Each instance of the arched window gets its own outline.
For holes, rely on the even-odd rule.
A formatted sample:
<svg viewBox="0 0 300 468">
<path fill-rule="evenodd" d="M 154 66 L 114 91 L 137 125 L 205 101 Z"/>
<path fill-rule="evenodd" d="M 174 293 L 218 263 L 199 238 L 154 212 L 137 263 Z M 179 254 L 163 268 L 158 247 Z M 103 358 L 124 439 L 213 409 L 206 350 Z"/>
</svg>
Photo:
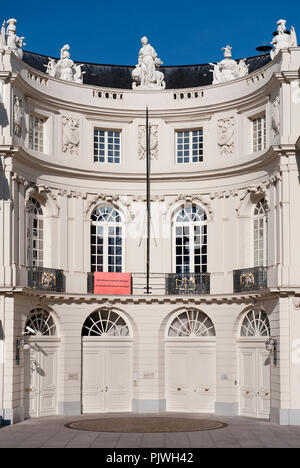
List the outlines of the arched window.
<svg viewBox="0 0 300 468">
<path fill-rule="evenodd" d="M 114 207 L 103 205 L 95 209 L 91 217 L 91 272 L 122 272 L 123 270 L 124 259 L 123 250 L 123 229 L 122 220 L 119 212 Z"/>
<path fill-rule="evenodd" d="M 246 315 L 242 323 L 241 330 L 241 337 L 266 337 L 270 336 L 270 327 L 269 320 L 267 315 L 264 311 L 258 310 L 250 310 Z"/>
<path fill-rule="evenodd" d="M 253 238 L 254 246 L 253 244 L 254 264 L 255 267 L 260 266 L 267 266 L 267 205 L 266 200 L 262 198 L 256 205 L 254 209 L 253 232 Z"/>
<path fill-rule="evenodd" d="M 175 257 L 176 273 L 203 273 L 207 272 L 207 218 L 205 212 L 201 206 L 193 204 L 187 204 L 176 214 L 175 225 Z"/>
<path fill-rule="evenodd" d="M 129 327 L 123 317 L 120 316 L 116 311 L 110 310 L 98 310 L 89 315 L 84 324 L 82 330 L 82 336 L 89 336 L 110 337 L 129 337 L 130 335 Z"/>
<path fill-rule="evenodd" d="M 34 198 L 30 198 L 27 205 L 27 210 L 28 214 L 27 219 L 27 262 L 28 266 L 43 267 L 43 232 L 44 228 L 43 223 L 43 211 L 39 202 Z"/>
<path fill-rule="evenodd" d="M 33 336 L 56 336 L 56 326 L 54 321 L 50 313 L 40 308 L 32 310 L 26 322 L 25 329 L 25 334 Z"/>
<path fill-rule="evenodd" d="M 169 327 L 168 332 L 168 337 L 204 337 L 215 336 L 215 329 L 213 324 L 211 320 L 204 312 L 194 309 L 186 310 L 181 312 L 174 318 Z"/>
</svg>

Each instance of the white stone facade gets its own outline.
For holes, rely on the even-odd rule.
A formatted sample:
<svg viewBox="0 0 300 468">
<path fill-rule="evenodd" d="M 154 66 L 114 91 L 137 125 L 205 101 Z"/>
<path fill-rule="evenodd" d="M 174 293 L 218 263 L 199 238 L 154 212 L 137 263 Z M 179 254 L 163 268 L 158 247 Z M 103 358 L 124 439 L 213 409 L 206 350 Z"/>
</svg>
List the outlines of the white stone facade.
<svg viewBox="0 0 300 468">
<path fill-rule="evenodd" d="M 203 411 L 201 392 L 211 392 L 207 410 L 229 415 L 268 416 L 270 406 L 271 420 L 284 424 L 300 424 L 300 232 L 299 211 L 300 47 L 279 50 L 274 60 L 255 72 L 223 83 L 188 89 L 105 89 L 55 78 L 28 66 L 10 50 L 3 49 L 0 55 L 0 154 L 1 158 L 0 245 L 0 416 L 15 423 L 25 417 L 51 414 L 79 414 L 83 411 L 164 411 L 169 409 Z M 133 294 L 126 296 L 100 296 L 88 291 L 87 280 L 91 267 L 91 214 L 102 205 L 120 212 L 123 232 L 122 271 L 133 274 Z M 201 260 L 210 276 L 209 294 L 166 294 L 164 274 L 176 273 L 175 218 L 183 207 L 192 205 L 205 211 L 207 231 L 207 252 Z M 245 314 L 252 310 L 266 313 L 270 323 L 270 336 L 276 340 L 276 358 L 264 354 L 264 366 L 270 366 L 270 384 L 243 387 L 241 372 L 248 376 L 247 364 L 252 365 L 253 350 L 265 350 L 266 335 L 247 340 L 240 335 Z M 145 157 L 141 153 L 139 133 L 144 125 L 146 105 L 157 140 L 151 162 L 151 295 L 145 295 L 146 219 Z M 90 341 L 82 336 L 82 328 L 88 316 L 98 310 L 118 312 L 129 328 L 128 336 L 107 336 Z M 168 337 L 168 327 L 175 316 L 184 310 L 194 310 L 206 314 L 214 326 L 215 336 Z M 24 349 L 23 335 L 26 322 L 36 308 L 48 313 L 55 324 L 55 334 L 28 338 L 31 350 Z M 63 270 L 62 290 L 33 289 L 28 282 L 28 273 L 34 262 L 36 267 Z M 178 132 L 185 133 L 187 139 L 192 131 L 197 131 L 197 161 L 178 163 Z M 181 354 L 182 363 L 191 362 L 192 353 L 199 355 L 199 385 L 192 380 L 193 369 L 184 377 L 176 374 L 170 349 Z M 249 291 L 234 291 L 233 278 L 235 270 L 246 270 L 238 279 L 240 286 L 251 286 L 255 276 L 246 269 L 266 267 L 268 284 L 260 283 Z M 95 364 L 95 375 L 101 354 L 105 360 L 99 394 L 84 381 L 85 366 Z M 40 244 L 28 244 L 30 216 L 40 222 Z M 114 154 L 101 162 L 101 145 L 109 145 L 109 138 L 114 139 Z M 263 199 L 265 208 L 262 224 L 255 224 L 255 207 Z M 107 382 L 117 381 L 124 368 L 127 373 L 119 385 L 125 388 L 114 394 Z M 30 215 L 29 199 L 37 200 L 42 211 Z M 94 130 L 97 129 L 98 161 L 94 160 Z M 264 403 L 250 392 L 265 392 Z M 210 357 L 206 369 L 202 359 L 207 353 Z M 46 284 L 51 285 L 52 278 L 45 275 Z M 90 347 L 83 359 L 85 343 Z M 121 360 L 112 361 L 119 351 Z M 180 400 L 176 396 L 181 392 L 186 396 Z"/>
</svg>

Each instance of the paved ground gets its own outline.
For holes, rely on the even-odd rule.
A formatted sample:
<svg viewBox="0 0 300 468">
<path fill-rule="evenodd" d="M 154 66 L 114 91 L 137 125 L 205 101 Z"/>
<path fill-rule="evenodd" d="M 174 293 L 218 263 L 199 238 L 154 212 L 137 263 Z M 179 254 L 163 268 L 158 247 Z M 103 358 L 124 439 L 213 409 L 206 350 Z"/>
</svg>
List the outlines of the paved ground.
<svg viewBox="0 0 300 468">
<path fill-rule="evenodd" d="M 64 427 L 65 423 L 82 419 L 88 419 L 92 417 L 106 417 L 114 415 L 87 415 L 68 417 L 57 416 L 27 420 L 21 423 L 3 428 L 0 432 L 0 448 L 140 448 L 266 448 L 300 448 L 300 426 L 279 426 L 265 421 L 239 417 L 226 417 L 202 415 L 205 419 L 212 418 L 227 423 L 228 427 L 210 431 L 156 434 L 102 433 L 75 430 Z M 201 418 L 199 414 L 181 414 L 180 416 Z M 167 413 L 168 416 L 178 417 L 178 413 Z M 122 413 L 115 416 L 126 416 Z M 129 416 L 135 415 L 131 412 Z"/>
</svg>

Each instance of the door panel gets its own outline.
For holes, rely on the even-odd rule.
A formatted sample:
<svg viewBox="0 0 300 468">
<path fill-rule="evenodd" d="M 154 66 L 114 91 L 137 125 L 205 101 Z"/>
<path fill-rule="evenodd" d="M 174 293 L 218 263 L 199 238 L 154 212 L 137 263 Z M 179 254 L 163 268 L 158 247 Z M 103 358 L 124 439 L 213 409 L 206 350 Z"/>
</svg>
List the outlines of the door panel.
<svg viewBox="0 0 300 468">
<path fill-rule="evenodd" d="M 270 410 L 270 362 L 268 354 L 264 347 L 254 347 L 250 348 L 241 348 L 239 351 L 240 397 L 240 414 L 247 416 L 261 418 L 269 418 Z"/>
<path fill-rule="evenodd" d="M 194 347 L 186 347 L 176 348 L 166 347 L 166 388 L 167 410 L 172 411 L 186 411 L 210 413 L 215 411 L 216 389 L 216 356 L 215 345 L 210 348 L 199 344 Z"/>
<path fill-rule="evenodd" d="M 215 349 L 211 350 L 199 349 L 194 350 L 192 355 L 193 369 L 194 393 L 194 407 L 196 411 L 207 413 L 215 412 L 216 390 L 216 353 Z"/>
<path fill-rule="evenodd" d="M 258 417 L 263 418 L 269 418 L 270 412 L 270 358 L 269 354 L 266 350 L 262 349 L 263 350 L 257 349 L 258 374 Z"/>
<path fill-rule="evenodd" d="M 25 354 L 24 365 L 24 401 L 25 417 L 36 417 L 57 414 L 57 356 L 58 350 L 54 347 L 48 347 L 41 343 L 33 343 L 27 356 Z"/>
<path fill-rule="evenodd" d="M 130 382 L 131 370 L 131 350 L 127 348 L 119 348 L 115 349 L 106 349 L 107 357 L 106 356 L 107 367 L 107 376 L 106 380 L 107 382 L 106 403 L 106 411 L 130 411 L 131 407 Z"/>
<path fill-rule="evenodd" d="M 102 341 L 83 342 L 83 361 L 82 390 L 82 409 L 83 413 L 95 413 L 119 411 L 131 411 L 131 380 L 132 372 L 131 368 L 132 354 L 131 346 L 113 346 L 109 343 L 106 347 Z"/>
<path fill-rule="evenodd" d="M 86 349 L 83 346 L 83 364 L 82 387 L 82 409 L 83 413 L 92 413 L 103 412 L 105 407 L 105 349 Z"/>
<path fill-rule="evenodd" d="M 166 350 L 166 385 L 167 411 L 186 411 L 189 406 L 189 397 L 191 392 L 190 377 L 190 373 L 189 369 L 190 365 L 190 349 L 181 349 L 176 350 L 171 348 Z"/>
<path fill-rule="evenodd" d="M 246 349 L 240 350 L 240 357 L 239 361 L 240 371 L 240 410 L 241 414 L 255 417 L 257 412 L 257 396 L 256 373 L 256 349 Z"/>
<path fill-rule="evenodd" d="M 57 400 L 57 350 L 44 348 L 40 352 L 40 366 L 37 367 L 37 372 L 39 376 L 40 402 L 40 416 L 51 415 L 56 414 Z"/>
</svg>

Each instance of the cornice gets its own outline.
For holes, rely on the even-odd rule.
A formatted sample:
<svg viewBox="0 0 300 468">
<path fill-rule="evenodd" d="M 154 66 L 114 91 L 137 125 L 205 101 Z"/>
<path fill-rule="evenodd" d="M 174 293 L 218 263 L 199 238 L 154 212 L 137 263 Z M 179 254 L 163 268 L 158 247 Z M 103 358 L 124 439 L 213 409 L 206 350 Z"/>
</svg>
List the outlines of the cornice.
<svg viewBox="0 0 300 468">
<path fill-rule="evenodd" d="M 7 294 L 19 295 L 38 298 L 40 303 L 53 304 L 94 304 L 108 306 L 127 304 L 179 304 L 184 305 L 217 304 L 240 304 L 244 303 L 251 304 L 256 304 L 257 302 L 277 296 L 277 294 L 271 294 L 269 289 L 254 291 L 248 293 L 207 295 L 191 296 L 177 296 L 165 295 L 157 296 L 153 295 L 149 296 L 142 295 L 122 296 L 106 296 L 87 294 L 66 294 L 40 291 L 27 288 L 19 288 L 14 290 L 7 288 L 1 288 L 0 292 Z"/>
<path fill-rule="evenodd" d="M 163 109 L 151 109 L 151 114 L 152 118 L 160 118 L 168 122 L 184 119 L 187 117 L 192 120 L 194 119 L 209 118 L 214 113 L 236 109 L 240 110 L 244 107 L 252 106 L 265 100 L 267 95 L 273 91 L 279 83 L 275 76 L 282 75 L 275 72 L 267 82 L 257 89 L 251 91 L 251 86 L 248 82 L 260 75 L 264 75 L 266 71 L 275 64 L 271 62 L 264 67 L 242 78 L 218 85 L 211 85 L 205 86 L 201 89 L 205 94 L 209 93 L 215 88 L 222 86 L 233 86 L 239 82 L 247 82 L 249 91 L 243 96 L 239 98 L 226 101 L 216 104 L 208 104 L 203 102 L 204 98 L 198 101 L 199 105 L 195 106 L 193 105 L 196 101 L 186 99 L 182 101 L 183 106 L 179 108 L 176 104 L 173 109 L 170 105 Z M 110 119 L 124 118 L 128 120 L 144 116 L 144 109 L 138 109 L 126 108 L 124 105 L 124 100 L 115 102 L 123 102 L 118 108 L 106 107 L 102 105 L 101 100 L 95 100 L 95 104 L 91 105 L 76 103 L 50 96 L 47 92 L 48 85 L 40 85 L 41 89 L 32 86 L 22 77 L 20 73 L 13 73 L 13 83 L 17 87 L 26 95 L 40 104 L 47 106 L 48 110 L 58 111 L 63 108 L 66 111 L 84 113 L 88 119 L 99 118 L 99 112 L 101 112 L 101 118 Z M 61 86 L 62 81 L 44 74 L 21 62 L 25 70 L 34 74 L 43 79 L 55 82 Z M 92 94 L 97 87 L 93 86 L 66 82 L 64 86 L 75 86 L 79 89 L 89 90 Z M 106 88 L 98 87 L 105 92 L 122 92 L 124 96 L 137 91 Z M 167 90 L 163 91 L 161 95 L 171 95 L 185 91 L 187 90 L 185 89 Z M 194 106 L 188 108 L 189 103 Z M 144 91 L 141 91 L 142 94 L 148 94 Z M 150 99 L 152 94 L 148 92 Z M 285 72 L 288 73 L 297 73 L 295 72 Z"/>
<path fill-rule="evenodd" d="M 152 182 L 156 182 L 186 180 L 216 180 L 225 179 L 233 176 L 246 174 L 253 171 L 266 168 L 267 166 L 276 161 L 283 151 L 295 151 L 295 145 L 286 145 L 274 148 L 270 147 L 267 151 L 256 158 L 245 161 L 234 166 L 215 168 L 200 171 L 188 172 L 151 173 L 151 178 Z M 111 181 L 127 181 L 144 182 L 145 178 L 145 173 L 123 173 L 94 171 L 96 169 L 84 169 L 64 166 L 40 159 L 20 147 L 15 146 L 9 150 L 13 159 L 26 166 L 26 170 L 30 167 L 38 170 L 45 174 L 86 180 Z"/>
</svg>

